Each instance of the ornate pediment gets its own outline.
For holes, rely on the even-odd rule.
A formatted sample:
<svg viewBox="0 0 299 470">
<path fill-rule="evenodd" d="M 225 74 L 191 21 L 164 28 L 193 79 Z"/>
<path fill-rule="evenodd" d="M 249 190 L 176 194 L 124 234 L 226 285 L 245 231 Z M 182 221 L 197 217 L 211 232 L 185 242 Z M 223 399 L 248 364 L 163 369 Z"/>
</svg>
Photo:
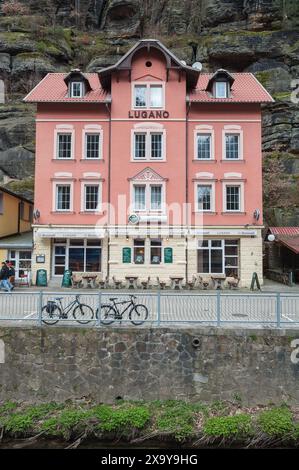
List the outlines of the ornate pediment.
<svg viewBox="0 0 299 470">
<path fill-rule="evenodd" d="M 165 181 L 168 179 L 166 178 L 165 178 L 160 175 L 152 169 L 149 167 L 147 167 L 133 177 L 131 178 L 129 178 L 129 180 L 134 181 L 154 181 L 156 182 Z"/>
</svg>

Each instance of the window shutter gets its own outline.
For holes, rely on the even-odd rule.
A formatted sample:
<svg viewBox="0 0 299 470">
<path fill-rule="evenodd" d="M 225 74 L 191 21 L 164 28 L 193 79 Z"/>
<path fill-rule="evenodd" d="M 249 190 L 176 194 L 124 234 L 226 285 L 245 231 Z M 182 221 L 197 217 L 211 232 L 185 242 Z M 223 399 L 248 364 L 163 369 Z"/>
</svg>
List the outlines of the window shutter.
<svg viewBox="0 0 299 470">
<path fill-rule="evenodd" d="M 122 251 L 122 262 L 125 263 L 131 263 L 131 247 L 124 247 Z"/>
<path fill-rule="evenodd" d="M 170 247 L 166 247 L 164 250 L 164 263 L 173 263 L 173 249 Z"/>
</svg>

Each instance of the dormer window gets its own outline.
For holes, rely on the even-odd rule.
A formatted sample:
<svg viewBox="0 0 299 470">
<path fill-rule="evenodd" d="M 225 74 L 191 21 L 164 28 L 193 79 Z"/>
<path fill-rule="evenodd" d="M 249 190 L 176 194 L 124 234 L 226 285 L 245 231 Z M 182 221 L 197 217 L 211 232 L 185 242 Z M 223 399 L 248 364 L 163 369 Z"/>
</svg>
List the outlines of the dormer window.
<svg viewBox="0 0 299 470">
<path fill-rule="evenodd" d="M 70 97 L 75 98 L 79 98 L 83 96 L 83 82 L 76 82 L 74 81 L 70 83 Z"/>
<path fill-rule="evenodd" d="M 231 96 L 232 88 L 234 81 L 233 76 L 227 71 L 223 69 L 219 69 L 219 70 L 215 72 L 212 76 L 209 81 L 206 89 L 214 98 L 221 99 L 229 98 Z"/>
<path fill-rule="evenodd" d="M 228 83 L 225 81 L 218 81 L 220 82 L 215 82 L 215 97 L 218 98 L 227 98 L 228 96 L 228 92 L 227 94 L 228 88 Z"/>
</svg>

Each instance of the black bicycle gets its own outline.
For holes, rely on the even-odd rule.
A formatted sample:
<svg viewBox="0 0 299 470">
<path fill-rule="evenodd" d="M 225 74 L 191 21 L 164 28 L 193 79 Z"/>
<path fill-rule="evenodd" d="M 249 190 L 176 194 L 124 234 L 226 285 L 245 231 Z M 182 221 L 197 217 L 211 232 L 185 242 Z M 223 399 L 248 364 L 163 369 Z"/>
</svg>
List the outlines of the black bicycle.
<svg viewBox="0 0 299 470">
<path fill-rule="evenodd" d="M 128 312 L 128 317 L 131 322 L 135 325 L 140 325 L 146 321 L 148 317 L 148 310 L 146 306 L 142 304 L 134 303 L 137 297 L 133 295 L 130 295 L 130 300 L 115 302 L 119 299 L 117 297 L 109 298 L 109 300 L 113 303 L 109 304 L 101 304 L 100 320 L 102 324 L 107 325 L 111 324 L 115 321 L 119 320 L 121 322 L 125 313 Z M 120 305 L 128 304 L 121 312 L 118 306 Z M 98 318 L 98 308 L 96 314 L 96 318 Z"/>
<path fill-rule="evenodd" d="M 68 319 L 70 313 L 72 310 L 72 315 L 75 320 L 81 324 L 85 324 L 89 322 L 93 319 L 94 315 L 93 309 L 89 306 L 80 302 L 80 295 L 76 295 L 74 300 L 70 302 L 67 306 L 63 307 L 61 300 L 64 298 L 62 297 L 58 297 L 53 300 L 48 301 L 46 305 L 43 306 L 42 311 L 42 320 L 45 324 L 49 325 L 53 325 L 57 323 L 60 319 Z"/>
</svg>

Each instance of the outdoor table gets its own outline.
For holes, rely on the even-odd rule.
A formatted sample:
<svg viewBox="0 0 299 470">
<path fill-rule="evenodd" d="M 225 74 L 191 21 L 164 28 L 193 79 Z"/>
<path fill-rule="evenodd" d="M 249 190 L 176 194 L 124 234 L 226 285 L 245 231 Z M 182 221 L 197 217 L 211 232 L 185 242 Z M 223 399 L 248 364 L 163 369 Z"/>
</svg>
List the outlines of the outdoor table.
<svg viewBox="0 0 299 470">
<path fill-rule="evenodd" d="M 128 284 L 128 288 L 135 288 L 136 286 L 136 282 L 138 278 L 138 276 L 125 276 L 125 278 Z"/>
<path fill-rule="evenodd" d="M 172 282 L 172 289 L 180 289 L 178 290 L 182 289 L 182 282 L 184 278 L 182 277 L 177 277 L 173 276 L 175 277 L 170 277 L 170 278 Z"/>
<path fill-rule="evenodd" d="M 215 275 L 211 277 L 214 283 L 214 289 L 223 289 L 223 285 L 226 279 L 226 276 L 224 275 Z"/>
<path fill-rule="evenodd" d="M 84 285 L 85 288 L 90 287 L 95 287 L 95 282 L 97 275 L 98 274 L 84 274 L 83 273 L 82 278 Z"/>
</svg>

